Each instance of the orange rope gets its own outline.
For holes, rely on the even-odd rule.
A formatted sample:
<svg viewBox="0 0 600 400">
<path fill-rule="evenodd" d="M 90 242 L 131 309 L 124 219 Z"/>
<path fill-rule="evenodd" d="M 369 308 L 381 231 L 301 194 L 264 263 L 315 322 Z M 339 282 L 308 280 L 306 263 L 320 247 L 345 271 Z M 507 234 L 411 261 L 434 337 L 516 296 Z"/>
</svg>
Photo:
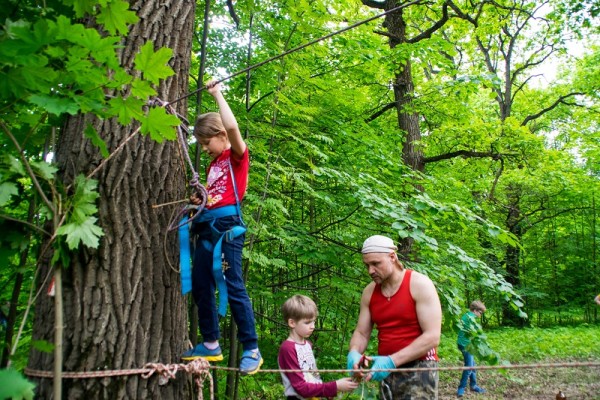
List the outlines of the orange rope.
<svg viewBox="0 0 600 400">
<path fill-rule="evenodd" d="M 159 385 L 164 385 L 176 377 L 177 371 L 183 371 L 193 375 L 198 391 L 198 400 L 203 400 L 203 383 L 208 378 L 210 386 L 210 400 L 214 399 L 214 384 L 209 369 L 232 371 L 239 372 L 239 368 L 211 366 L 206 360 L 200 358 L 185 364 L 171 364 L 149 363 L 140 369 L 113 370 L 80 372 L 63 372 L 61 377 L 75 379 L 108 377 L 140 374 L 144 379 L 148 379 L 157 372 L 159 376 Z M 600 362 L 575 362 L 569 363 L 529 364 L 482 366 L 467 367 L 463 366 L 416 368 L 401 368 L 382 370 L 377 371 L 401 372 L 470 370 L 517 369 L 556 368 L 591 367 L 600 367 Z M 25 368 L 24 373 L 29 376 L 45 378 L 53 378 L 53 372 Z M 256 372 L 267 373 L 296 372 L 304 372 L 303 370 L 285 369 L 262 369 Z M 312 371 L 322 373 L 351 373 L 353 370 L 343 369 L 323 369 Z"/>
<path fill-rule="evenodd" d="M 94 378 L 140 374 L 147 379 L 156 372 L 166 376 L 170 379 L 174 378 L 175 373 L 179 370 L 183 370 L 189 373 L 198 374 L 202 374 L 211 369 L 218 370 L 233 371 L 238 372 L 240 368 L 213 366 L 203 359 L 199 358 L 186 364 L 171 364 L 149 363 L 144 368 L 138 369 L 113 370 L 82 372 L 63 372 L 63 378 L 81 379 L 86 378 Z M 479 365 L 470 367 L 466 366 L 431 367 L 413 368 L 406 368 L 384 369 L 377 371 L 402 372 L 438 371 L 483 370 L 554 368 L 595 367 L 600 367 L 600 362 L 573 362 L 568 363 L 528 364 L 492 365 L 493 366 Z M 53 378 L 53 372 L 49 371 L 44 371 L 25 368 L 25 374 L 30 376 L 46 378 Z M 298 372 L 304 372 L 304 370 L 286 369 L 261 369 L 256 372 L 265 373 Z M 343 369 L 321 369 L 311 371 L 322 373 L 351 373 L 353 370 Z"/>
<path fill-rule="evenodd" d="M 146 364 L 144 368 L 132 369 L 96 371 L 74 372 L 62 372 L 62 377 L 75 379 L 96 378 L 131 375 L 141 375 L 143 379 L 148 379 L 156 373 L 159 375 L 159 385 L 166 385 L 171 379 L 175 379 L 178 371 L 183 371 L 193 375 L 198 391 L 198 399 L 203 400 L 203 384 L 206 379 L 209 379 L 210 393 L 210 399 L 214 399 L 214 384 L 209 370 L 211 365 L 205 360 L 200 358 L 185 364 L 173 364 L 151 363 Z M 24 372 L 27 376 L 46 378 L 53 378 L 54 375 L 52 371 L 44 371 L 25 368 Z"/>
</svg>

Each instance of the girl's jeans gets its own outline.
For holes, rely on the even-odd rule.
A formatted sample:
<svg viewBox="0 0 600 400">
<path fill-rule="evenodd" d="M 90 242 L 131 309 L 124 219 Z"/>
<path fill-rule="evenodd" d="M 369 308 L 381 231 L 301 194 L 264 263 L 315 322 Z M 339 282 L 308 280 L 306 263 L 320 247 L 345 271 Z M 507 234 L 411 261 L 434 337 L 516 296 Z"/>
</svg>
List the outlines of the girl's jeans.
<svg viewBox="0 0 600 400">
<path fill-rule="evenodd" d="M 212 271 L 213 257 L 212 253 L 202 244 L 202 240 L 210 240 L 213 244 L 216 240 L 209 222 L 194 224 L 192 231 L 198 234 L 193 260 L 192 283 L 192 294 L 198 309 L 199 325 L 203 340 L 207 342 L 216 341 L 220 338 L 219 321 L 215 292 L 216 286 Z M 238 327 L 238 338 L 244 350 L 252 350 L 258 347 L 254 316 L 250 299 L 246 290 L 242 272 L 242 250 L 246 235 L 241 235 L 229 242 L 223 239 L 222 247 L 224 272 L 228 293 L 228 300 L 232 315 Z M 241 225 L 240 217 L 236 216 L 227 216 L 215 220 L 212 227 L 220 232 L 224 232 L 236 225 Z"/>
<path fill-rule="evenodd" d="M 470 387 L 472 388 L 477 385 L 476 378 L 476 370 L 463 370 L 461 380 L 459 385 L 459 389 L 465 389 L 470 378 Z M 464 360 L 464 366 L 471 367 L 475 366 L 475 361 L 473 355 L 466 351 L 464 346 L 458 345 L 458 349 L 462 352 Z"/>
</svg>

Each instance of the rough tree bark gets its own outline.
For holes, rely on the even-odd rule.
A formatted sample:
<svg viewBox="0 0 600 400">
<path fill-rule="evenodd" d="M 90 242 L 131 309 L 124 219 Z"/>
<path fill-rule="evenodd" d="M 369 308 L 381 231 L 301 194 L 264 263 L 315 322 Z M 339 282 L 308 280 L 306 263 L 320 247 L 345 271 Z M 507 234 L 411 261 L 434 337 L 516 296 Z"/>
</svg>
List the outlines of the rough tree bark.
<svg viewBox="0 0 600 400">
<path fill-rule="evenodd" d="M 105 234 L 97 251 L 81 250 L 72 256 L 70 264 L 64 269 L 64 371 L 90 371 L 141 368 L 148 362 L 176 363 L 187 345 L 187 305 L 180 292 L 179 274 L 169 265 L 178 266 L 177 235 L 165 232 L 173 209 L 166 207 L 153 209 L 152 205 L 185 198 L 185 171 L 175 142 L 158 143 L 138 134 L 94 177 L 99 181 L 99 222 Z M 157 48 L 165 46 L 175 51 L 170 64 L 176 74 L 158 87 L 158 97 L 167 101 L 176 99 L 187 92 L 195 3 L 190 0 L 136 1 L 129 3 L 140 19 L 121 44 L 121 64 L 132 70 L 135 56 L 147 40 L 152 40 Z M 70 118 L 62 131 L 56 153 L 56 160 L 66 186 L 80 173 L 87 174 L 103 160 L 98 152 L 83 135 L 86 124 L 92 124 L 112 151 L 126 139 L 138 126 L 121 127 L 114 120 L 100 121 L 90 116 L 82 115 Z M 147 380 L 138 375 L 115 378 L 63 380 L 63 397 L 70 399 L 184 399 L 189 389 L 187 376 L 180 374 L 177 379 L 164 386 L 159 386 L 157 375 Z M 43 294 L 37 300 L 33 339 L 54 342 L 54 308 L 52 299 Z M 29 368 L 41 370 L 52 370 L 52 355 L 31 349 Z M 52 379 L 39 379 L 37 397 L 47 399 L 52 398 Z M 175 103 L 178 113 L 186 115 L 186 101 Z"/>
</svg>

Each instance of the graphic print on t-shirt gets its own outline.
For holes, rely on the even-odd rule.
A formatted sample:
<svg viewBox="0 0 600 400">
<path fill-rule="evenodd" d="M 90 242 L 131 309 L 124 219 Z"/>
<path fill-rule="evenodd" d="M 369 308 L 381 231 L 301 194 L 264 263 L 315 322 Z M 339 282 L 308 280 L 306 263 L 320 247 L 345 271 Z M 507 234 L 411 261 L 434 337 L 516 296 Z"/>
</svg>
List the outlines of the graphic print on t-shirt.
<svg viewBox="0 0 600 400">
<path fill-rule="evenodd" d="M 298 360 L 299 365 L 303 372 L 306 382 L 313 383 L 322 383 L 321 379 L 319 375 L 316 371 L 316 361 L 313 353 L 309 345 L 297 345 L 296 349 Z"/>
<path fill-rule="evenodd" d="M 215 204 L 222 200 L 223 195 L 226 191 L 227 184 L 229 177 L 229 163 L 227 158 L 221 158 L 214 163 L 211 167 L 207 178 L 208 194 L 207 207 Z"/>
</svg>

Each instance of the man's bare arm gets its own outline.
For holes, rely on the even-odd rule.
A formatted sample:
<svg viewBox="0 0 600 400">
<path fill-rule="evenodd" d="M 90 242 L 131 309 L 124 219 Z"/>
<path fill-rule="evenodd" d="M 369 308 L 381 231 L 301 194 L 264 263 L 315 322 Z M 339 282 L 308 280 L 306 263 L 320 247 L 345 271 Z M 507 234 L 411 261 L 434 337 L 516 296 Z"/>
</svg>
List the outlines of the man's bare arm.
<svg viewBox="0 0 600 400">
<path fill-rule="evenodd" d="M 370 283 L 363 291 L 361 298 L 359 318 L 358 319 L 357 325 L 350 341 L 350 351 L 355 350 L 362 354 L 363 354 L 367 347 L 373 327 L 369 307 L 370 300 L 375 286 L 375 283 Z"/>
</svg>

